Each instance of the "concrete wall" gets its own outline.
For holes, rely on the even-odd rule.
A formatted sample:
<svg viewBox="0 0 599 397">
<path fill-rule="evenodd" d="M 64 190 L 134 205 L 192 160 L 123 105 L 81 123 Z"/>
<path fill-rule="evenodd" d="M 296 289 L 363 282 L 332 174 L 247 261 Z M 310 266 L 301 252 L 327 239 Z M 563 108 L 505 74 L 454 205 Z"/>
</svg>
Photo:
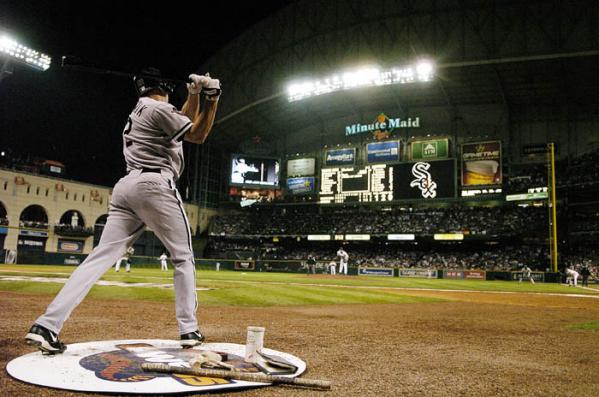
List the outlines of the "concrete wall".
<svg viewBox="0 0 599 397">
<path fill-rule="evenodd" d="M 93 227 L 99 217 L 108 213 L 112 189 L 108 187 L 88 184 L 67 180 L 6 170 L 0 170 L 0 202 L 6 210 L 9 226 L 3 249 L 17 250 L 19 231 L 19 220 L 23 210 L 32 205 L 37 205 L 45 209 L 49 226 L 46 252 L 57 252 L 59 236 L 54 234 L 53 225 L 58 223 L 66 211 L 77 211 L 82 215 L 84 227 Z M 193 236 L 198 230 L 198 225 L 203 231 L 207 226 L 210 214 L 201 212 L 197 205 L 185 203 L 184 206 L 189 220 Z M 67 238 L 67 239 L 84 241 L 84 253 L 89 253 L 93 247 L 93 236 L 85 238 Z"/>
</svg>

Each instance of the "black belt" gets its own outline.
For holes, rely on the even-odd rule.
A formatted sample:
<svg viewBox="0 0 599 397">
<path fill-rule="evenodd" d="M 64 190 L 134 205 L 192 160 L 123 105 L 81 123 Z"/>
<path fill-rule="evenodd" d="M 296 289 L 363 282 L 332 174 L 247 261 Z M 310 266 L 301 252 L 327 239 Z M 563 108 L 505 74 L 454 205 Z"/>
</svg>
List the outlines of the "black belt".
<svg viewBox="0 0 599 397">
<path fill-rule="evenodd" d="M 147 168 L 145 167 L 141 169 L 141 173 L 161 173 L 161 169 L 157 168 Z M 139 169 L 134 169 L 127 172 L 129 173 L 132 171 L 138 170 Z"/>
<path fill-rule="evenodd" d="M 161 173 L 161 169 L 157 168 L 144 168 L 146 167 L 142 168 L 141 173 Z"/>
</svg>

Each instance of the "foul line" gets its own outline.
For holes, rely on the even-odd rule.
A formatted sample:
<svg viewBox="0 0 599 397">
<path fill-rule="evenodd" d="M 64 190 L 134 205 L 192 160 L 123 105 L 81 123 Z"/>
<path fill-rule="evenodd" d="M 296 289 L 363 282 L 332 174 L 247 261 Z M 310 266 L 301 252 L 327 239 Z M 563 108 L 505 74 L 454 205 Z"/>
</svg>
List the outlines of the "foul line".
<svg viewBox="0 0 599 397">
<path fill-rule="evenodd" d="M 116 281 L 98 280 L 94 285 L 104 286 L 127 287 L 132 287 L 141 288 L 139 287 L 151 288 L 155 287 L 165 289 L 172 289 L 174 285 L 170 284 L 146 283 L 129 283 Z M 4 276 L 0 275 L 0 281 L 25 281 L 32 282 L 55 283 L 60 283 L 64 284 L 68 280 L 67 278 L 53 277 L 41 277 L 19 276 Z M 196 288 L 196 290 L 202 291 L 213 290 L 213 288 Z"/>
</svg>

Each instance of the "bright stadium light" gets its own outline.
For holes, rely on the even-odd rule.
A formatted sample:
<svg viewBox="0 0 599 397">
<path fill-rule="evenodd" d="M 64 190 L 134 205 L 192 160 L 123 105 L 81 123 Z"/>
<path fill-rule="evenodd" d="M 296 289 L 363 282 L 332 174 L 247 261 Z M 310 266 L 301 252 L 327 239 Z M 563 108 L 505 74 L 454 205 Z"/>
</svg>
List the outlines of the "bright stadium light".
<svg viewBox="0 0 599 397">
<path fill-rule="evenodd" d="M 290 83 L 287 89 L 289 103 L 310 97 L 338 91 L 364 87 L 380 86 L 394 84 L 405 84 L 419 82 L 426 82 L 431 81 L 434 77 L 434 66 L 432 62 L 426 60 L 422 60 L 415 64 L 401 67 L 396 67 L 386 70 L 382 70 L 375 66 L 364 67 L 353 70 L 349 70 L 316 80 L 307 80 Z"/>
<path fill-rule="evenodd" d="M 44 71 L 50 67 L 51 61 L 51 57 L 47 55 L 27 47 L 19 43 L 8 35 L 5 34 L 0 37 L 0 55 L 4 55 L 9 57 L 9 60 L 14 60 L 25 64 L 36 69 Z"/>
</svg>

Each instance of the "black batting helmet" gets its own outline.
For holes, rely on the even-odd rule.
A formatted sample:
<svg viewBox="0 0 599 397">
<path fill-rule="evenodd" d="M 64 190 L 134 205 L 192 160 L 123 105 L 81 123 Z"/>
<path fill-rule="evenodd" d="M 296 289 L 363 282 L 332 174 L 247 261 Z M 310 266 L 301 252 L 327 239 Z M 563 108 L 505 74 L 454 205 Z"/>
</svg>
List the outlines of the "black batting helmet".
<svg viewBox="0 0 599 397">
<path fill-rule="evenodd" d="M 170 81 L 162 79 L 161 74 L 159 69 L 153 67 L 149 67 L 142 70 L 139 74 L 134 77 L 134 83 L 136 91 L 139 97 L 146 96 L 151 90 L 160 90 L 165 95 L 172 93 L 175 87 L 174 83 Z"/>
</svg>

